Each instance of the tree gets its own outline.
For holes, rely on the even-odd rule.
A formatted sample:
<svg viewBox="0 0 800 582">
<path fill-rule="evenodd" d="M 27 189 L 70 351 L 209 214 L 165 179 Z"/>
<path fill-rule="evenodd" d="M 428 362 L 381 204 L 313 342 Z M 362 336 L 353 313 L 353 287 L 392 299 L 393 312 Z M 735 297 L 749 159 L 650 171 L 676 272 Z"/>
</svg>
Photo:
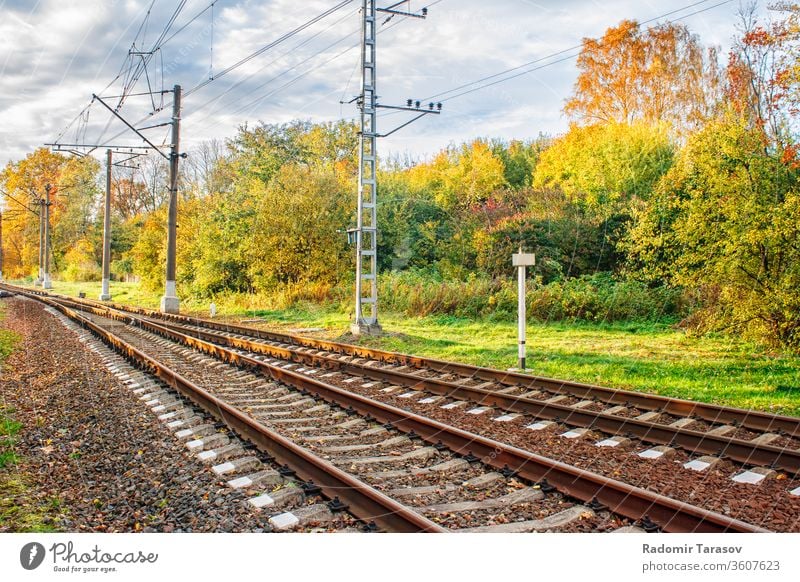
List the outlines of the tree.
<svg viewBox="0 0 800 582">
<path fill-rule="evenodd" d="M 93 209 L 98 193 L 95 178 L 98 167 L 97 162 L 91 158 L 71 158 L 40 147 L 19 162 L 7 164 L 0 175 L 0 183 L 7 194 L 4 202 L 8 208 L 17 211 L 10 215 L 4 234 L 12 251 L 7 258 L 7 269 L 10 277 L 22 277 L 36 274 L 39 250 L 39 219 L 40 201 L 44 198 L 46 185 L 51 185 L 51 206 L 50 211 L 53 272 L 64 268 L 62 257 L 74 245 L 89 235 Z"/>
<path fill-rule="evenodd" d="M 352 211 L 352 198 L 342 191 L 333 177 L 317 174 L 309 168 L 293 164 L 284 164 L 265 188 L 256 181 L 252 184 L 256 213 L 248 251 L 251 259 L 248 270 L 257 290 L 271 290 L 278 284 L 290 284 L 309 282 L 332 285 L 338 282 L 342 274 L 349 270 L 352 257 L 341 231 Z"/>
<path fill-rule="evenodd" d="M 145 212 L 152 211 L 152 199 L 150 191 L 145 183 L 134 179 L 132 173 L 131 177 L 121 177 L 117 176 L 112 178 L 111 193 L 111 200 L 112 214 L 125 221 L 129 220 L 138 214 Z"/>
<path fill-rule="evenodd" d="M 564 112 L 589 124 L 612 122 L 629 123 L 636 121 L 655 122 L 666 121 L 682 132 L 696 128 L 712 114 L 720 98 L 721 76 L 715 49 L 703 50 L 697 36 L 692 34 L 684 24 L 668 23 L 642 29 L 636 21 L 624 20 L 616 27 L 609 28 L 601 39 L 584 39 L 577 63 L 580 72 L 574 88 L 574 94 L 566 103 Z"/>
<path fill-rule="evenodd" d="M 168 162 L 160 155 L 155 153 L 151 153 L 147 155 L 137 159 L 142 182 L 147 190 L 142 192 L 143 196 L 136 204 L 140 212 L 152 213 L 158 209 L 167 201 L 168 195 L 168 187 L 167 183 L 168 173 Z M 185 192 L 183 190 L 179 182 L 179 192 Z M 139 194 L 138 190 L 133 193 Z"/>
<path fill-rule="evenodd" d="M 192 193 L 192 197 L 204 197 L 214 193 L 230 191 L 230 176 L 225 170 L 224 162 L 227 158 L 227 152 L 224 144 L 221 140 L 214 139 L 203 142 L 189 152 L 181 173 L 185 188 Z"/>
<path fill-rule="evenodd" d="M 572 125 L 568 133 L 554 142 L 552 146 L 542 153 L 534 175 L 534 186 L 538 188 L 561 188 L 570 200 L 583 205 L 603 220 L 616 213 L 627 211 L 632 200 L 646 200 L 656 183 L 671 165 L 674 151 L 665 125 L 636 122 L 632 124 L 610 122 L 602 125 L 580 126 Z"/>
<path fill-rule="evenodd" d="M 710 303 L 704 323 L 706 327 L 728 327 L 748 332 L 784 346 L 800 347 L 800 215 L 800 199 L 797 170 L 764 150 L 764 135 L 760 128 L 750 126 L 745 119 L 731 115 L 712 123 L 689 139 L 669 173 L 664 176 L 650 206 L 638 216 L 625 244 L 631 263 L 631 272 L 649 280 L 662 279 L 694 289 L 705 290 Z"/>
<path fill-rule="evenodd" d="M 135 243 L 126 256 L 133 262 L 135 272 L 140 278 L 143 287 L 148 290 L 156 291 L 162 288 L 164 284 L 166 256 L 166 209 L 163 207 L 141 219 L 141 224 L 138 229 L 138 236 Z"/>
<path fill-rule="evenodd" d="M 780 4 L 774 8 L 784 14 L 784 19 L 763 26 L 756 17 L 756 5 L 752 4 L 740 10 L 740 31 L 731 51 L 726 72 L 726 96 L 728 105 L 749 124 L 760 129 L 765 134 L 764 148 L 776 148 L 787 162 L 798 164 L 798 150 L 793 144 L 798 129 L 796 120 L 800 107 L 800 32 L 800 5 Z"/>
<path fill-rule="evenodd" d="M 594 273 L 599 270 L 612 271 L 617 259 L 615 245 L 618 218 L 598 223 L 577 205 L 569 201 L 561 190 L 527 190 L 528 204 L 523 210 L 499 217 L 476 234 L 477 262 L 481 270 L 494 277 L 507 277 L 509 272 L 510 257 L 522 244 L 527 252 L 534 252 L 537 257 L 536 273 L 546 283 L 562 278 Z"/>
<path fill-rule="evenodd" d="M 492 153 L 502 162 L 504 169 L 504 178 L 509 187 L 517 190 L 530 187 L 534 170 L 542 151 L 550 145 L 550 140 L 540 135 L 535 141 L 525 142 L 516 140 L 506 143 L 494 140 L 491 144 Z"/>
</svg>

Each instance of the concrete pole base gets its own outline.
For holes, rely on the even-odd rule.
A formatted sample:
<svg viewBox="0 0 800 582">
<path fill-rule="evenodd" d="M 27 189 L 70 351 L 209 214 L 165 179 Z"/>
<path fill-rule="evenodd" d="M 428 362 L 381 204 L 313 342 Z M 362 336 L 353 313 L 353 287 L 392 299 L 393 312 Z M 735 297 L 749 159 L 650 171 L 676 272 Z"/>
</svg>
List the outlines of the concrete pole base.
<svg viewBox="0 0 800 582">
<path fill-rule="evenodd" d="M 375 336 L 379 336 L 383 335 L 383 330 L 379 323 L 376 322 L 371 324 L 361 321 L 363 322 L 356 322 L 352 323 L 350 329 L 352 334 L 356 336 L 364 335 Z"/>
<path fill-rule="evenodd" d="M 52 283 L 48 276 L 44 276 L 46 277 L 42 283 L 42 288 L 45 289 L 52 289 Z"/>
<path fill-rule="evenodd" d="M 104 278 L 102 281 L 102 285 L 101 292 L 99 296 L 100 301 L 111 301 L 110 286 L 110 282 L 108 278 Z"/>
<path fill-rule="evenodd" d="M 177 314 L 179 313 L 179 308 L 180 302 L 178 297 L 174 296 L 165 296 L 167 295 L 161 297 L 160 310 L 162 313 Z"/>
</svg>

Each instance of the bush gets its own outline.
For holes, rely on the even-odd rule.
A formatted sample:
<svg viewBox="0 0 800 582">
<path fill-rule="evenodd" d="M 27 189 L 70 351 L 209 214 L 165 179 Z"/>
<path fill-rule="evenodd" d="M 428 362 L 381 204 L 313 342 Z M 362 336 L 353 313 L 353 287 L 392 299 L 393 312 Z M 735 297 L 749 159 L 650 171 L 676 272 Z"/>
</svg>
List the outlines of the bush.
<svg viewBox="0 0 800 582">
<path fill-rule="evenodd" d="M 660 321 L 678 318 L 686 314 L 687 304 L 682 291 L 663 287 L 651 288 L 642 283 L 634 281 L 618 281 L 609 273 L 598 273 L 539 286 L 530 281 L 527 296 L 527 311 L 529 320 L 548 321 L 573 320 L 593 322 L 634 321 Z M 516 280 L 510 277 L 506 279 L 491 279 L 473 278 L 466 281 L 443 280 L 432 273 L 421 271 L 382 274 L 379 279 L 380 308 L 411 316 L 444 315 L 475 318 L 486 317 L 503 320 L 512 320 L 516 316 L 517 304 Z"/>
<path fill-rule="evenodd" d="M 129 256 L 115 261 L 112 261 L 110 265 L 110 271 L 112 276 L 117 280 L 126 280 L 133 275 L 133 261 Z"/>
<path fill-rule="evenodd" d="M 64 255 L 64 260 L 67 266 L 61 273 L 62 278 L 66 281 L 75 282 L 80 282 L 97 281 L 101 279 L 102 273 L 101 267 L 97 264 L 92 253 L 91 245 L 86 240 L 80 240 Z"/>
<path fill-rule="evenodd" d="M 685 311 L 686 305 L 682 291 L 663 287 L 651 288 L 638 281 L 616 281 L 610 273 L 600 273 L 593 275 L 555 282 L 528 293 L 529 315 L 534 318 L 547 321 L 568 319 L 595 322 L 632 321 L 658 321 L 680 317 Z"/>
</svg>

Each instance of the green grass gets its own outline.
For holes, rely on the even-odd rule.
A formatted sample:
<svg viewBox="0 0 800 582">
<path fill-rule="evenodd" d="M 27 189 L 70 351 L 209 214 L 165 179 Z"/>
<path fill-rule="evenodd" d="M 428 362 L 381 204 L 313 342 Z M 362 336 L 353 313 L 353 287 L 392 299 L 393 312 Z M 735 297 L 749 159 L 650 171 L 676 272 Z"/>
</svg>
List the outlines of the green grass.
<svg viewBox="0 0 800 582">
<path fill-rule="evenodd" d="M 0 371 L 2 370 L 2 366 L 4 361 L 12 351 L 17 339 L 16 335 L 8 330 L 0 328 Z M 2 320 L 3 316 L 2 306 L 0 309 L 0 320 Z"/>
<path fill-rule="evenodd" d="M 22 427 L 22 424 L 13 419 L 10 415 L 13 411 L 0 408 L 0 470 L 15 464 L 19 461 L 15 448 L 16 440 L 15 436 Z"/>
<path fill-rule="evenodd" d="M 546 324 L 529 324 L 527 334 L 527 361 L 530 373 L 550 377 L 660 394 L 676 397 L 800 416 L 800 357 L 769 353 L 757 345 L 721 336 L 691 337 L 667 325 L 653 324 L 626 324 L 612 325 L 550 323 Z M 328 312 L 294 310 L 280 313 L 268 312 L 262 314 L 278 328 L 321 327 L 329 331 L 318 335 L 377 348 L 502 369 L 516 365 L 516 325 L 502 322 L 485 322 L 447 317 L 406 318 L 390 314 L 381 315 L 381 323 L 388 333 L 384 337 L 354 337 L 341 333 L 348 323 L 347 315 Z"/>
<path fill-rule="evenodd" d="M 23 426 L 11 417 L 9 411 L 0 405 L 0 469 L 16 464 L 18 460 L 15 448 L 15 436 Z M 12 351 L 18 339 L 16 335 L 8 330 L 0 328 L 0 379 L 2 376 L 2 372 L 5 360 Z M 4 318 L 5 314 L 3 305 L 0 303 L 0 322 Z"/>
<path fill-rule="evenodd" d="M 562 323 L 529 324 L 527 341 L 529 372 L 544 376 L 661 394 L 676 397 L 800 416 L 800 356 L 772 353 L 756 344 L 725 336 L 692 337 L 665 324 L 596 324 Z M 240 320 L 261 317 L 269 327 L 287 330 L 302 328 L 324 328 L 321 332 L 309 334 L 384 349 L 502 369 L 516 365 L 516 325 L 510 322 L 482 321 L 445 316 L 411 318 L 389 313 L 381 313 L 381 323 L 388 333 L 382 337 L 354 338 L 348 334 L 349 314 L 329 308 L 312 305 L 283 310 L 261 309 L 258 298 L 237 297 L 233 302 L 217 304 L 219 313 Z M 136 285 L 118 283 L 111 287 L 115 301 L 153 307 L 158 305 L 158 295 L 139 292 Z M 54 291 L 74 295 L 82 288 L 90 298 L 99 294 L 99 284 L 54 284 Z M 208 302 L 182 301 L 183 310 L 207 314 Z"/>
</svg>

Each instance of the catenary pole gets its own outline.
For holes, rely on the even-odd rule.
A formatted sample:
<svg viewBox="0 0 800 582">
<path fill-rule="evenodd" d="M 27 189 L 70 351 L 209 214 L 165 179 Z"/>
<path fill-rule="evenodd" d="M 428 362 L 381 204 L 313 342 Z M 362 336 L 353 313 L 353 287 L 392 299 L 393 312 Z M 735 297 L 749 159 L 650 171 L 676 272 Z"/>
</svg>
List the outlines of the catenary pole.
<svg viewBox="0 0 800 582">
<path fill-rule="evenodd" d="M 51 198 L 50 198 L 52 186 L 46 183 L 45 188 L 44 221 L 44 267 L 42 285 L 43 289 L 52 289 L 52 283 L 50 277 L 50 214 Z"/>
<path fill-rule="evenodd" d="M 38 264 L 38 275 L 34 285 L 41 285 L 43 280 L 43 269 L 44 262 L 43 258 L 44 254 L 44 198 L 40 197 L 37 201 L 39 205 L 39 241 Z"/>
<path fill-rule="evenodd" d="M 376 7 L 377 0 L 362 0 L 361 19 L 361 92 L 356 98 L 360 113 L 357 219 L 356 228 L 348 231 L 353 236 L 356 248 L 355 308 L 351 331 L 355 335 L 379 335 L 383 331 L 378 321 L 377 262 L 378 239 L 377 208 L 378 189 L 377 178 L 377 138 L 387 136 L 426 114 L 441 112 L 441 103 L 436 110 L 432 102 L 428 110 L 420 109 L 420 102 L 416 101 L 416 108 L 411 107 L 413 100 L 408 100 L 408 107 L 386 106 L 378 104 L 376 63 L 377 13 L 389 14 L 389 18 L 399 15 L 416 18 L 426 18 L 428 8 L 423 8 L 419 14 L 396 9 L 407 1 L 396 2 L 385 8 Z M 386 134 L 379 134 L 377 130 L 377 110 L 382 107 L 413 112 L 417 116 Z"/>
<path fill-rule="evenodd" d="M 351 328 L 354 334 L 377 334 L 381 332 L 377 317 L 377 209 L 376 150 L 377 143 L 376 122 L 377 118 L 376 73 L 376 0 L 362 0 L 361 77 L 361 93 L 359 98 L 360 120 L 359 151 L 359 175 L 357 209 L 356 252 L 356 289 L 355 320 Z"/>
<path fill-rule="evenodd" d="M 176 294 L 176 256 L 178 185 L 178 176 L 180 152 L 179 145 L 181 98 L 181 85 L 175 85 L 173 94 L 172 137 L 169 165 L 169 196 L 167 242 L 166 280 L 165 285 L 165 293 L 161 300 L 161 313 L 179 313 L 179 299 Z"/>
<path fill-rule="evenodd" d="M 111 197 L 112 175 L 112 159 L 113 154 L 111 149 L 106 149 L 106 187 L 104 207 L 103 249 L 102 264 L 102 289 L 99 298 L 102 301 L 111 301 L 110 286 L 110 266 L 111 244 Z"/>
</svg>

